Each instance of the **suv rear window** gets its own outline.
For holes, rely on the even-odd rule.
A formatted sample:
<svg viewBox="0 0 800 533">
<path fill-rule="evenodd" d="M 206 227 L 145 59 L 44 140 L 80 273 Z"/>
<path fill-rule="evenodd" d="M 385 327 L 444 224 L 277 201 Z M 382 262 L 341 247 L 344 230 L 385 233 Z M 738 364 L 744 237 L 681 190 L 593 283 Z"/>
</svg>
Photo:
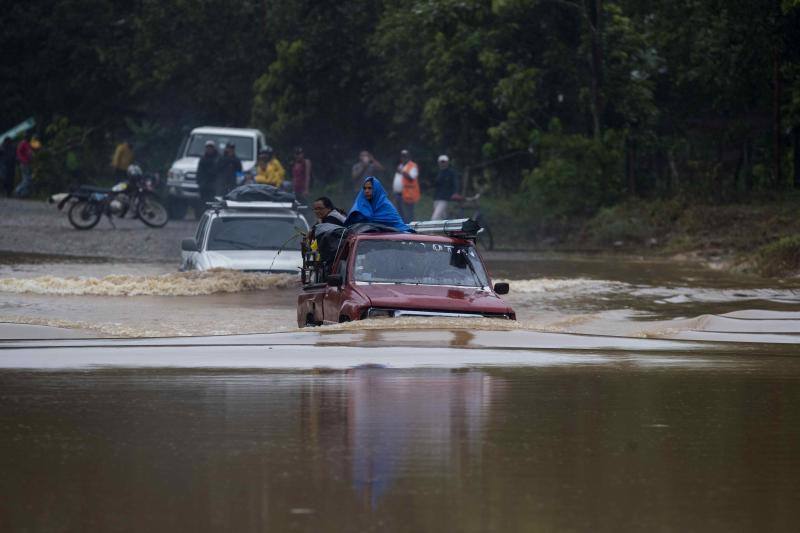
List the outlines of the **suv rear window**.
<svg viewBox="0 0 800 533">
<path fill-rule="evenodd" d="M 300 229 L 298 221 L 294 218 L 221 217 L 214 219 L 211 226 L 206 250 L 275 250 L 279 249 L 294 250 L 299 248 Z"/>
<path fill-rule="evenodd" d="M 200 157 L 204 154 L 205 148 L 205 143 L 210 140 L 215 142 L 217 148 L 221 153 L 227 143 L 232 143 L 235 145 L 235 150 L 236 156 L 240 159 L 249 161 L 254 160 L 253 147 L 254 141 L 253 137 L 223 135 L 205 134 L 193 134 L 190 138 L 187 149 L 186 156 L 193 157 Z"/>
</svg>

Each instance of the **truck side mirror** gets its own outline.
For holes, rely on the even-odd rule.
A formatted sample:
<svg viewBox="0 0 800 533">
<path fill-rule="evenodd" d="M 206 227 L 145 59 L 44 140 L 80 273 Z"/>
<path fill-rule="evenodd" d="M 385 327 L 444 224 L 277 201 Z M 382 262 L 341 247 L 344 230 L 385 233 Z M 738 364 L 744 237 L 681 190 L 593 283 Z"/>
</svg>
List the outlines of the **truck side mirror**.
<svg viewBox="0 0 800 533">
<path fill-rule="evenodd" d="M 509 284 L 504 282 L 499 282 L 501 283 L 496 283 L 494 286 L 494 291 L 495 293 L 500 295 L 507 294 L 509 291 Z"/>
<path fill-rule="evenodd" d="M 197 241 L 193 238 L 186 238 L 181 241 L 181 250 L 188 252 L 195 252 L 199 251 Z"/>
<path fill-rule="evenodd" d="M 343 280 L 341 275 L 337 274 L 331 274 L 327 276 L 327 284 L 328 286 L 340 288 L 343 284 Z"/>
</svg>

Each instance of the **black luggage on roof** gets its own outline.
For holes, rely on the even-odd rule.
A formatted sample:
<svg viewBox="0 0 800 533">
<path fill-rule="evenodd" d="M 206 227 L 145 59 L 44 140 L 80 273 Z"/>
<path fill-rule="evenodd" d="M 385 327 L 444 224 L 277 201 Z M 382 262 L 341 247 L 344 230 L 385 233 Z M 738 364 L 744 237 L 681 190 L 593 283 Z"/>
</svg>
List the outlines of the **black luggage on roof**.
<svg viewBox="0 0 800 533">
<path fill-rule="evenodd" d="M 296 199 L 293 193 L 289 193 L 271 185 L 263 184 L 246 184 L 235 188 L 225 195 L 224 200 L 236 202 L 278 202 L 283 203 L 290 202 L 294 203 Z"/>
</svg>

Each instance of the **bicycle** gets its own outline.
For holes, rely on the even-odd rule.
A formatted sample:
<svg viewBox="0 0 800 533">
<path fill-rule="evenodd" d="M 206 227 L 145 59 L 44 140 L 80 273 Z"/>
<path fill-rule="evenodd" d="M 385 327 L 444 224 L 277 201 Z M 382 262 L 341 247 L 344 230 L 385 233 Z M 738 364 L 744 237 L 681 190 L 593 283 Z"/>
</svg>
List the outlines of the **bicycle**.
<svg viewBox="0 0 800 533">
<path fill-rule="evenodd" d="M 494 241 L 492 232 L 486 219 L 480 209 L 480 201 L 481 193 L 479 192 L 474 195 L 469 197 L 463 197 L 455 195 L 451 201 L 458 205 L 458 218 L 470 218 L 476 221 L 481 226 L 482 230 L 478 235 L 477 240 L 477 244 L 483 249 L 487 251 L 493 250 L 494 246 Z M 471 215 L 465 215 L 466 209 L 475 210 Z"/>
</svg>

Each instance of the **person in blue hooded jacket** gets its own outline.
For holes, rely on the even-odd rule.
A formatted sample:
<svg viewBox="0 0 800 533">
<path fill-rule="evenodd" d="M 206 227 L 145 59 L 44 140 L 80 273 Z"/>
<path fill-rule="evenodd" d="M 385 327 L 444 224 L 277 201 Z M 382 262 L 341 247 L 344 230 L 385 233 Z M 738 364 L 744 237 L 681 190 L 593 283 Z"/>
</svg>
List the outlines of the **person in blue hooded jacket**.
<svg viewBox="0 0 800 533">
<path fill-rule="evenodd" d="M 345 222 L 346 226 L 362 222 L 374 223 L 391 227 L 403 232 L 412 232 L 409 227 L 400 216 L 397 210 L 388 197 L 380 181 L 375 176 L 370 176 L 365 179 Z"/>
</svg>

